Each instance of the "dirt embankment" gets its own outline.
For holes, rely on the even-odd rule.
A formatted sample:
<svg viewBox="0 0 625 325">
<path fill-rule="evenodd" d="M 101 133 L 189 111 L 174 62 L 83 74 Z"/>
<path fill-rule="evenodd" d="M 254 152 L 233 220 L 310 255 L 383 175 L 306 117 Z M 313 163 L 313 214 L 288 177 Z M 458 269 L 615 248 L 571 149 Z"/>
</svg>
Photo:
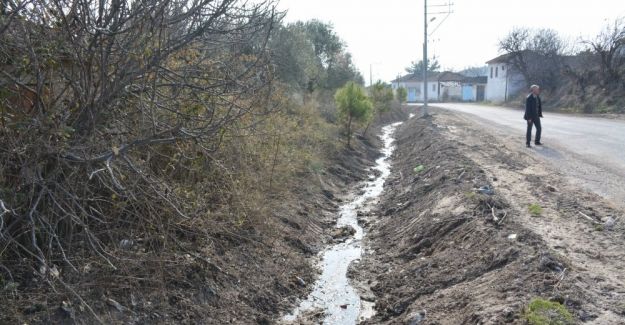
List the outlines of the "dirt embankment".
<svg viewBox="0 0 625 325">
<path fill-rule="evenodd" d="M 561 302 L 573 315 L 576 321 L 603 324 L 625 323 L 624 250 L 625 232 L 620 221 L 608 231 L 603 224 L 607 217 L 617 218 L 620 212 L 602 199 L 570 187 L 538 162 L 515 151 L 506 149 L 494 139 L 472 129 L 469 124 L 460 124 L 451 114 L 435 113 L 434 117 L 409 120 L 398 131 L 392 174 L 387 181 L 378 209 L 362 219 L 369 231 L 367 242 L 370 249 L 357 268 L 350 270 L 356 279 L 369 283 L 376 299 L 377 315 L 366 323 L 373 324 L 478 324 L 525 323 L 523 312 L 532 298 L 541 297 Z"/>
<path fill-rule="evenodd" d="M 283 202 L 279 207 L 273 208 L 273 218 L 244 234 L 235 234 L 216 239 L 215 246 L 218 256 L 210 259 L 218 262 L 219 271 L 203 266 L 193 269 L 190 273 L 197 272 L 192 276 L 208 280 L 201 288 L 214 288 L 214 293 L 205 294 L 205 289 L 196 293 L 204 298 L 198 307 L 197 301 L 190 304 L 196 311 L 194 317 L 184 317 L 189 323 L 210 324 L 272 324 L 310 291 L 317 275 L 317 271 L 311 261 L 316 254 L 325 247 L 326 243 L 333 240 L 332 234 L 340 196 L 344 194 L 345 189 L 365 179 L 367 170 L 378 155 L 376 145 L 370 138 L 354 139 L 352 149 L 345 149 L 336 156 L 330 157 L 326 167 L 318 173 L 302 177 L 300 183 Z M 174 306 L 173 310 L 184 312 L 188 306 Z M 181 295 L 188 296 L 185 290 L 180 290 Z M 170 318 L 166 323 L 173 322 Z"/>
</svg>

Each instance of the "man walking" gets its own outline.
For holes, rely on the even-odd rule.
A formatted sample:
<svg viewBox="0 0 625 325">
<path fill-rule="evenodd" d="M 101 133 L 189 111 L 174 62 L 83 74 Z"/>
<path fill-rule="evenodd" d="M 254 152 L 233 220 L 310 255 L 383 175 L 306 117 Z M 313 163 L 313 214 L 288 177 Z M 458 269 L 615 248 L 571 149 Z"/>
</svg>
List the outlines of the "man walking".
<svg viewBox="0 0 625 325">
<path fill-rule="evenodd" d="M 542 128 L 540 118 L 542 118 L 542 109 L 541 100 L 539 96 L 540 92 L 540 87 L 537 85 L 532 85 L 530 88 L 530 93 L 526 99 L 526 104 L 524 118 L 527 122 L 526 145 L 529 148 L 531 145 L 532 125 L 536 125 L 535 145 L 543 145 L 540 141 Z"/>
</svg>

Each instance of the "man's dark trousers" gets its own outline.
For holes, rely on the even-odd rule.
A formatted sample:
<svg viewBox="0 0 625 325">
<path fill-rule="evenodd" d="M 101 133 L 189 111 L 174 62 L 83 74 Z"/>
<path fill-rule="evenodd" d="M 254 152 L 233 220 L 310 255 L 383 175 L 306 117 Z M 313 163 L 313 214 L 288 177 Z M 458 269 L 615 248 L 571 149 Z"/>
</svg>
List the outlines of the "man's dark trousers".
<svg viewBox="0 0 625 325">
<path fill-rule="evenodd" d="M 532 127 L 534 124 L 536 127 L 535 143 L 540 143 L 542 127 L 541 126 L 540 118 L 538 117 L 531 120 L 532 121 L 527 121 L 526 143 L 529 144 L 531 143 Z"/>
<path fill-rule="evenodd" d="M 526 144 L 529 146 L 531 142 L 531 137 L 532 125 L 535 125 L 537 130 L 536 132 L 535 143 L 540 144 L 541 134 L 542 129 L 540 119 L 542 116 L 542 105 L 540 97 L 538 95 L 534 95 L 530 93 L 527 97 L 526 100 L 524 119 L 527 123 L 527 127 Z"/>
</svg>

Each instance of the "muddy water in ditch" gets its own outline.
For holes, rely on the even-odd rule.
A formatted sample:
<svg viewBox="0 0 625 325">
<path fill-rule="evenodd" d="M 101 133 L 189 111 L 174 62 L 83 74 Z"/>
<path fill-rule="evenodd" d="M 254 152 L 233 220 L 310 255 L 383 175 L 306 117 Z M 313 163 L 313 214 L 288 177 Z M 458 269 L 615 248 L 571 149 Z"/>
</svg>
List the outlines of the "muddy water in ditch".
<svg viewBox="0 0 625 325">
<path fill-rule="evenodd" d="M 398 122 L 384 127 L 381 136 L 384 146 L 382 150 L 382 157 L 376 160 L 375 170 L 379 171 L 379 177 L 371 176 L 364 189 L 364 193 L 357 196 L 349 202 L 341 206 L 337 227 L 349 226 L 355 229 L 355 235 L 344 242 L 334 245 L 322 253 L 320 265 L 323 273 L 315 284 L 312 292 L 291 314 L 284 317 L 284 321 L 296 321 L 300 315 L 308 311 L 324 311 L 324 324 L 354 324 L 373 315 L 373 303 L 362 301 L 359 294 L 349 283 L 347 276 L 347 271 L 351 262 L 361 257 L 363 251 L 362 240 L 364 233 L 363 228 L 357 223 L 357 210 L 363 207 L 368 201 L 379 196 L 383 189 L 383 185 L 390 172 L 390 164 L 388 160 L 394 149 L 392 136 L 395 130 L 402 122 Z"/>
</svg>

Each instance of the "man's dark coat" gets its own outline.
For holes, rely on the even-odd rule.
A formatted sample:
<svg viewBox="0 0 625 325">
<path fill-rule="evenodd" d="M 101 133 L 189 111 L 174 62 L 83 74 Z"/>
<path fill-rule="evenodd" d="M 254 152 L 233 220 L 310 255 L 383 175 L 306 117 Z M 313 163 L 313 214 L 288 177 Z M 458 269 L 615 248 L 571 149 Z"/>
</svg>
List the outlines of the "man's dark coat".
<svg viewBox="0 0 625 325">
<path fill-rule="evenodd" d="M 533 94 L 529 94 L 526 99 L 526 105 L 524 117 L 525 120 L 532 119 L 530 120 L 535 120 L 542 116 L 542 107 L 541 100 L 539 96 L 534 96 Z"/>
</svg>

